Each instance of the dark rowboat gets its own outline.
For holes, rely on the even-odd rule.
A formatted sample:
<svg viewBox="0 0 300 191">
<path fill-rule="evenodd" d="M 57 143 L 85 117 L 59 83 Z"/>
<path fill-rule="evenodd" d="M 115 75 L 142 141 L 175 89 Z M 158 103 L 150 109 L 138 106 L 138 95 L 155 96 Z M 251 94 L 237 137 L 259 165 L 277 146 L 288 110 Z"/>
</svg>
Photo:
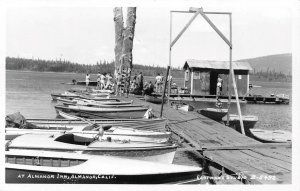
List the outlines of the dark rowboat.
<svg viewBox="0 0 300 191">
<path fill-rule="evenodd" d="M 145 101 L 157 104 L 161 104 L 162 102 L 162 97 L 151 96 L 149 95 L 145 95 L 144 97 Z M 164 102 L 165 103 L 167 99 L 165 97 Z"/>
<path fill-rule="evenodd" d="M 218 122 L 222 121 L 222 119 L 226 114 L 227 116 L 228 110 L 228 109 L 211 108 L 204 108 L 206 109 L 201 109 L 197 110 L 197 112 L 205 116 Z"/>
<path fill-rule="evenodd" d="M 242 116 L 242 118 L 244 126 L 245 133 L 247 136 L 251 136 L 251 134 L 250 129 L 254 128 L 254 127 L 258 120 L 258 117 L 256 116 L 246 115 L 248 116 Z M 242 132 L 241 129 L 239 117 L 238 115 L 230 114 L 229 115 L 229 126 L 241 133 Z M 227 123 L 227 116 L 226 116 L 222 119 L 224 123 Z"/>
<path fill-rule="evenodd" d="M 64 184 L 68 183 L 77 184 L 163 184 L 173 184 L 196 183 L 200 183 L 201 168 L 181 165 L 154 163 L 152 162 L 121 158 L 106 156 L 95 156 L 79 154 L 41 151 L 7 151 L 5 154 L 5 183 L 14 183 L 49 184 Z"/>
</svg>

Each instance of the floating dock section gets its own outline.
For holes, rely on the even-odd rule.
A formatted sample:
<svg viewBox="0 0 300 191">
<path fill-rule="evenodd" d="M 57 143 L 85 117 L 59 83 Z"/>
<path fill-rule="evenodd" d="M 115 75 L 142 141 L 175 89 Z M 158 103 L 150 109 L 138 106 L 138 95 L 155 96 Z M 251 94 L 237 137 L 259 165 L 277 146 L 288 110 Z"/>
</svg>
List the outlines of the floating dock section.
<svg viewBox="0 0 300 191">
<path fill-rule="evenodd" d="M 290 184 L 292 179 L 291 177 L 292 165 L 292 144 L 261 143 L 238 132 L 220 123 L 218 123 L 195 112 L 188 112 L 177 110 L 166 104 L 165 103 L 163 111 L 163 117 L 167 118 L 169 122 L 169 128 L 185 147 L 177 150 L 191 151 L 202 160 L 203 164 L 204 172 L 210 175 L 210 177 L 225 181 L 225 183 L 231 182 L 230 178 L 237 180 L 241 183 L 248 184 Z M 123 99 L 134 100 L 134 103 L 151 107 L 157 116 L 162 105 L 150 103 L 136 97 L 131 96 L 130 98 L 120 98 Z M 210 169 L 217 169 L 213 171 Z M 216 174 L 215 172 L 220 172 Z"/>
</svg>

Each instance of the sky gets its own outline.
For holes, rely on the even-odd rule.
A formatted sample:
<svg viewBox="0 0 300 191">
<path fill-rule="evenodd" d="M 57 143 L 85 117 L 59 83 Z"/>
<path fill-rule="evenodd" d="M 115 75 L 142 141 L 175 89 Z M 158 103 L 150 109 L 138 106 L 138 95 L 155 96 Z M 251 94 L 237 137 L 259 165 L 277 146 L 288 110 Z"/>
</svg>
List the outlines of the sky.
<svg viewBox="0 0 300 191">
<path fill-rule="evenodd" d="M 206 11 L 217 11 L 232 12 L 233 60 L 249 58 L 275 54 L 292 53 L 292 29 L 294 18 L 292 1 L 269 1 L 231 0 L 223 1 L 213 0 L 211 1 L 179 1 L 161 3 L 150 3 L 138 4 L 133 51 L 133 62 L 137 64 L 160 66 L 166 67 L 169 63 L 170 23 L 170 10 L 177 10 L 188 11 L 190 6 L 201 7 Z M 14 4 L 6 7 L 6 56 L 47 59 L 63 59 L 83 64 L 94 64 L 100 60 L 114 60 L 114 47 L 115 43 L 114 34 L 113 7 L 119 4 L 99 4 L 91 6 L 87 3 L 74 5 L 70 4 L 38 4 Z M 172 48 L 171 64 L 175 67 L 182 67 L 186 59 L 219 60 L 229 60 L 229 48 L 225 43 L 199 14 L 196 19 Z M 194 14 L 177 13 L 172 15 L 172 40 L 176 36 Z M 228 39 L 229 37 L 229 18 L 225 15 L 207 15 Z M 125 5 L 123 10 L 126 14 Z"/>
</svg>

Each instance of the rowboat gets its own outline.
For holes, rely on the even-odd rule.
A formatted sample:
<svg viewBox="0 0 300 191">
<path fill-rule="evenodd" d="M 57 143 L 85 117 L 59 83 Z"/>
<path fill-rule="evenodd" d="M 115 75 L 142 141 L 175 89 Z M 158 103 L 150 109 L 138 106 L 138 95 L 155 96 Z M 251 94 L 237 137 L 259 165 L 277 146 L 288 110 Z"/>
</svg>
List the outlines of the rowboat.
<svg viewBox="0 0 300 191">
<path fill-rule="evenodd" d="M 200 175 L 202 169 L 199 167 L 169 164 L 165 164 L 129 159 L 107 156 L 95 156 L 73 153 L 41 151 L 5 151 L 5 182 L 8 183 L 55 184 L 69 183 L 76 184 L 163 184 L 174 184 L 195 183 L 199 183 Z"/>
<path fill-rule="evenodd" d="M 84 154 L 97 155 L 103 155 L 116 156 L 128 158 L 158 162 L 163 163 L 172 163 L 177 147 L 177 145 L 170 143 L 154 143 L 136 142 L 132 142 L 125 140 L 111 140 L 110 138 L 106 140 L 96 137 L 92 140 L 88 139 L 84 136 L 74 133 L 67 133 L 65 134 L 25 134 L 15 138 L 7 145 L 7 149 L 12 150 L 43 150 L 48 151 L 71 152 L 75 152 Z"/>
<path fill-rule="evenodd" d="M 127 118 L 134 119 L 143 118 L 143 117 L 148 109 L 143 107 L 137 107 L 117 108 L 100 108 L 84 106 L 72 105 L 67 106 L 69 107 L 58 105 L 54 108 L 58 111 L 62 111 L 67 113 L 71 113 L 73 115 L 89 118 L 103 118 L 114 119 Z"/>
<path fill-rule="evenodd" d="M 258 117 L 256 116 L 246 115 L 248 116 L 242 116 L 243 123 L 246 136 L 251 135 L 250 129 L 254 128 L 254 127 L 258 120 Z M 229 115 L 229 126 L 238 131 L 238 132 L 242 132 L 241 129 L 239 117 L 238 115 L 230 114 Z M 225 123 L 227 123 L 227 116 L 226 116 L 222 118 L 222 121 Z"/>
<path fill-rule="evenodd" d="M 32 128 L 36 129 L 38 128 L 42 129 L 55 130 L 71 130 L 74 128 L 83 128 L 93 123 L 103 126 L 117 126 L 128 127 L 141 130 L 162 131 L 166 131 L 165 127 L 167 122 L 165 118 L 141 119 L 89 119 L 90 123 L 86 120 L 79 119 L 78 117 L 59 111 L 59 115 L 60 115 L 69 119 L 26 119 L 19 113 L 8 115 L 9 117 L 5 118 L 8 120 L 6 127 L 20 127 L 20 121 L 25 121 L 25 128 Z"/>
<path fill-rule="evenodd" d="M 171 135 L 171 132 L 160 132 L 140 130 L 131 128 L 126 128 L 118 126 L 101 126 L 104 130 L 103 139 L 107 139 L 109 136 L 113 140 L 127 140 L 133 142 L 152 142 L 163 143 L 168 141 Z M 29 129 L 9 128 L 5 128 L 5 140 L 10 140 L 14 139 L 19 136 L 26 134 L 61 134 L 72 133 L 78 137 L 81 137 L 82 142 L 93 141 L 96 136 L 98 135 L 98 131 L 97 126 L 87 126 L 85 127 L 76 127 L 68 131 L 64 130 L 46 129 L 38 128 L 40 129 Z"/>
<path fill-rule="evenodd" d="M 251 135 L 251 137 L 261 142 L 266 143 L 282 143 L 291 142 L 292 140 L 292 133 L 288 131 L 278 130 L 272 130 L 254 129 L 250 129 Z"/>
<path fill-rule="evenodd" d="M 162 102 L 162 97 L 151 96 L 149 95 L 144 95 L 144 97 L 145 101 L 157 104 L 161 104 Z M 164 102 L 165 103 L 167 99 L 165 97 Z"/>
<path fill-rule="evenodd" d="M 213 108 L 204 108 L 206 109 L 201 109 L 197 110 L 197 112 L 205 116 L 218 122 L 222 121 L 222 119 L 226 114 L 227 116 L 228 110 L 229 109 Z"/>
<path fill-rule="evenodd" d="M 61 93 L 51 93 L 51 96 L 53 100 L 57 100 L 58 97 L 63 98 L 77 98 L 80 96 L 74 93 L 72 93 L 65 91 L 67 92 Z"/>
<path fill-rule="evenodd" d="M 67 91 L 63 93 L 51 93 L 51 96 L 53 100 L 57 100 L 58 97 L 63 98 L 80 98 L 84 99 L 91 100 L 101 101 L 110 99 L 111 100 L 117 100 L 114 98 L 110 98 L 109 94 L 105 93 L 94 95 L 84 94 L 72 93 Z"/>
<path fill-rule="evenodd" d="M 65 105 L 84 105 L 88 106 L 99 105 L 130 105 L 134 102 L 132 101 L 122 101 L 114 99 L 108 99 L 101 101 L 96 101 L 92 100 L 82 99 L 77 98 L 71 99 L 62 98 L 58 97 L 57 100 L 58 101 L 59 101 Z"/>
<path fill-rule="evenodd" d="M 189 111 L 193 111 L 194 109 L 191 105 L 179 102 L 180 103 L 175 102 L 171 102 L 171 105 L 174 109 L 183 111 L 187 112 Z"/>
</svg>

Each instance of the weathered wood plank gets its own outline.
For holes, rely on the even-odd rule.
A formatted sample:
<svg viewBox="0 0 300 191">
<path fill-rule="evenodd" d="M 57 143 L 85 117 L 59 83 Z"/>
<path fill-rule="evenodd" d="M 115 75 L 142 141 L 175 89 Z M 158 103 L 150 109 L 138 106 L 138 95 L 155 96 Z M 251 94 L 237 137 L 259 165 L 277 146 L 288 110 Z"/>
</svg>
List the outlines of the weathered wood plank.
<svg viewBox="0 0 300 191">
<path fill-rule="evenodd" d="M 245 153 L 245 154 L 258 159 L 263 160 L 268 162 L 266 163 L 268 163 L 281 168 L 287 170 L 289 172 L 290 172 L 292 167 L 291 162 L 292 161 L 284 161 L 279 158 L 275 158 L 268 155 L 263 155 L 252 151 L 246 150 L 240 151 L 243 153 Z"/>
</svg>

